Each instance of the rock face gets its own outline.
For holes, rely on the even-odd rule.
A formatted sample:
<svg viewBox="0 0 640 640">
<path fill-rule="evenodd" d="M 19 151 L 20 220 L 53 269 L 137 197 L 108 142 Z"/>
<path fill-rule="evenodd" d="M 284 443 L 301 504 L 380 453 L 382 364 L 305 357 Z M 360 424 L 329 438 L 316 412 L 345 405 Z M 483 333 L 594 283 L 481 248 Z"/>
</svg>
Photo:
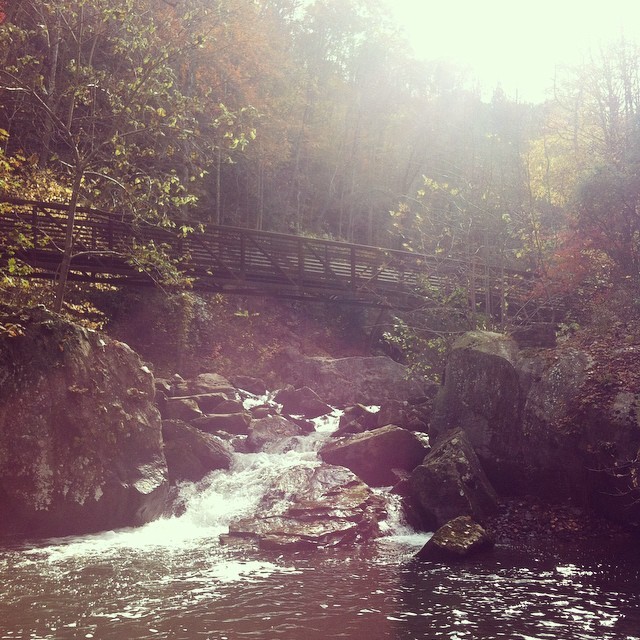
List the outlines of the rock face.
<svg viewBox="0 0 640 640">
<path fill-rule="evenodd" d="M 595 363 L 585 352 L 570 348 L 520 350 L 514 341 L 505 336 L 486 332 L 471 332 L 455 344 L 446 368 L 444 384 L 437 397 L 431 423 L 431 434 L 440 439 L 453 429 L 462 429 L 468 438 L 490 480 L 498 491 L 507 495 L 528 494 L 559 500 L 569 500 L 579 505 L 594 508 L 600 513 L 626 523 L 640 524 L 640 482 L 635 464 L 640 448 L 640 396 L 624 391 L 602 394 L 592 382 Z"/>
<path fill-rule="evenodd" d="M 288 550 L 342 545 L 375 537 L 378 533 L 378 522 L 385 517 L 382 500 L 347 469 L 324 465 L 319 467 L 297 466 L 290 468 L 275 480 L 259 506 L 256 517 L 238 520 L 230 525 L 229 537 L 256 540 L 262 548 Z"/>
<path fill-rule="evenodd" d="M 442 561 L 460 559 L 490 548 L 494 545 L 492 537 L 481 526 L 468 516 L 461 516 L 441 526 L 416 555 L 419 560 Z"/>
<path fill-rule="evenodd" d="M 416 507 L 424 528 L 438 527 L 459 516 L 467 515 L 483 521 L 497 510 L 497 497 L 493 488 L 484 474 L 477 457 L 464 432 L 458 430 L 439 443 L 412 472 L 408 480 L 408 496 Z"/>
<path fill-rule="evenodd" d="M 344 466 L 350 469 L 370 486 L 387 486 L 395 484 L 399 479 L 394 470 L 409 472 L 419 465 L 428 451 L 428 446 L 415 434 L 393 425 L 383 427 L 330 442 L 321 449 L 320 456 L 326 463 Z"/>
<path fill-rule="evenodd" d="M 126 345 L 64 321 L 43 309 L 38 308 L 11 319 L 22 328 L 16 335 L 3 335 L 0 339 L 0 527 L 26 534 L 54 535 L 87 532 L 140 524 L 151 520 L 163 511 L 168 488 L 166 462 L 163 454 L 160 416 L 154 405 L 154 387 L 151 373 Z"/>
<path fill-rule="evenodd" d="M 296 387 L 309 386 L 326 402 L 334 406 L 357 403 L 368 404 L 379 404 L 384 400 L 390 398 L 403 399 L 424 395 L 424 383 L 411 379 L 407 368 L 385 356 L 369 357 L 352 357 L 336 359 L 323 357 L 306 357 L 290 349 L 284 356 L 283 373 Z"/>
<path fill-rule="evenodd" d="M 517 368 L 518 348 L 508 337 L 494 333 L 477 331 L 468 333 L 456 342 L 447 363 L 444 385 L 436 399 L 431 421 L 430 433 L 433 439 L 453 429 L 462 428 L 490 477 L 494 480 L 504 473 L 510 476 L 515 463 L 514 452 L 521 442 L 521 418 L 524 401 L 524 393 L 520 386 Z"/>
</svg>

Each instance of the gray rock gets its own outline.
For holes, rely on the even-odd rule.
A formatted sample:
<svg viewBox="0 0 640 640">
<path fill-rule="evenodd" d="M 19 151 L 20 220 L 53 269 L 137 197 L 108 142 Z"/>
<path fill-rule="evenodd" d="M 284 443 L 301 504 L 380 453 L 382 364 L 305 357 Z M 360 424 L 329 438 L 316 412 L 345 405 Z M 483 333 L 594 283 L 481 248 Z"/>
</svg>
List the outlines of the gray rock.
<svg viewBox="0 0 640 640">
<path fill-rule="evenodd" d="M 493 460 L 500 447 L 512 450 L 511 443 L 517 443 L 520 438 L 519 428 L 524 400 L 516 368 L 518 359 L 518 348 L 512 340 L 500 334 L 481 331 L 467 333 L 454 344 L 446 366 L 444 383 L 436 399 L 431 424 L 431 434 L 434 439 L 452 429 L 460 428 L 464 430 L 481 460 Z"/>
<path fill-rule="evenodd" d="M 171 397 L 164 400 L 159 406 L 161 412 L 162 418 L 168 420 L 172 419 L 188 421 L 204 416 L 195 398 L 185 397 Z"/>
<path fill-rule="evenodd" d="M 294 350 L 289 350 L 283 355 L 281 366 L 283 378 L 290 380 L 298 387 L 309 386 L 326 402 L 334 406 L 358 403 L 366 405 L 379 404 L 385 399 L 394 398 L 403 400 L 424 394 L 425 381 L 413 379 L 406 367 L 385 356 L 367 357 L 332 358 L 303 356 Z"/>
<path fill-rule="evenodd" d="M 221 431 L 231 434 L 242 435 L 248 435 L 249 431 L 249 426 L 251 419 L 248 413 L 239 413 L 212 415 L 201 417 L 191 421 L 192 426 L 209 433 L 215 433 Z"/>
<path fill-rule="evenodd" d="M 211 414 L 229 414 L 240 413 L 244 411 L 242 402 L 237 400 L 233 400 L 229 399 L 222 402 L 206 413 Z"/>
<path fill-rule="evenodd" d="M 439 527 L 448 521 L 462 515 L 470 515 L 481 522 L 497 510 L 497 497 L 493 488 L 482 470 L 479 461 L 464 432 L 458 430 L 442 441 L 428 453 L 423 462 L 412 471 L 408 483 L 408 492 L 413 502 L 421 512 L 425 528 Z"/>
<path fill-rule="evenodd" d="M 230 398 L 236 396 L 236 389 L 226 378 L 216 373 L 202 373 L 195 378 L 184 382 L 180 382 L 174 385 L 174 389 L 175 395 L 182 396 L 188 396 L 208 394 L 222 393 L 226 395 Z"/>
<path fill-rule="evenodd" d="M 250 393 L 257 396 L 266 396 L 267 390 L 265 382 L 261 379 L 248 376 L 234 376 L 232 381 L 236 388 Z"/>
<path fill-rule="evenodd" d="M 410 432 L 393 425 L 389 425 L 374 430 L 339 439 L 328 443 L 320 450 L 320 457 L 329 464 L 345 466 L 350 469 L 370 486 L 389 486 L 395 484 L 399 478 L 393 469 L 410 471 L 420 464 L 428 451 L 428 447 L 421 438 Z"/>
<path fill-rule="evenodd" d="M 141 524 L 158 516 L 164 510 L 168 489 L 166 461 L 163 454 L 160 416 L 154 404 L 154 381 L 149 370 L 129 347 L 96 332 L 79 327 L 43 309 L 32 309 L 12 318 L 1 318 L 22 325 L 22 336 L 0 335 L 0 519 L 0 528 L 33 535 L 54 535 L 75 534 Z"/>
<path fill-rule="evenodd" d="M 408 402 L 392 399 L 383 402 L 377 415 L 377 426 L 385 426 L 389 424 L 404 426 L 406 419 L 408 408 Z"/>
<path fill-rule="evenodd" d="M 229 401 L 229 397 L 224 393 L 220 392 L 216 393 L 201 394 L 193 398 L 197 403 L 203 414 L 208 414 L 216 412 L 216 409 L 223 403 Z"/>
<path fill-rule="evenodd" d="M 301 427 L 281 416 L 270 416 L 264 418 L 252 421 L 249 428 L 249 436 L 247 442 L 248 449 L 253 452 L 262 451 L 272 451 L 274 447 L 305 433 Z"/>
<path fill-rule="evenodd" d="M 261 406 L 252 407 L 249 412 L 254 419 L 258 419 L 265 418 L 272 415 L 275 415 L 276 411 L 272 407 L 265 405 L 259 405 Z"/>
<path fill-rule="evenodd" d="M 255 540 L 262 548 L 276 550 L 292 550 L 342 545 L 366 540 L 379 535 L 378 522 L 386 516 L 382 499 L 376 495 L 347 469 L 324 465 L 319 467 L 296 466 L 286 470 L 283 474 L 274 480 L 258 509 L 255 517 L 243 519 L 230 523 L 228 539 L 241 538 Z"/>
<path fill-rule="evenodd" d="M 307 387 L 303 387 L 298 389 L 288 388 L 279 390 L 274 397 L 274 402 L 281 404 L 283 413 L 290 415 L 298 415 L 312 419 L 332 412 L 332 408 L 321 400 L 317 393 Z"/>
<path fill-rule="evenodd" d="M 378 425 L 378 413 L 360 404 L 356 404 L 346 408 L 340 418 L 338 430 L 333 434 L 336 438 L 344 435 L 360 433 L 376 428 L 378 426 L 385 426 L 392 423 L 387 421 L 384 425 Z"/>
<path fill-rule="evenodd" d="M 493 547 L 494 541 L 484 528 L 468 516 L 461 516 L 450 521 L 438 529 L 435 533 L 415 556 L 418 560 L 435 561 L 458 560 L 488 549 Z"/>
<path fill-rule="evenodd" d="M 197 482 L 210 472 L 219 469 L 230 469 L 232 454 L 230 447 L 218 437 L 201 431 L 181 421 L 175 420 L 166 420 L 161 423 L 164 442 L 164 451 L 167 463 L 169 479 L 172 484 L 181 481 Z"/>
<path fill-rule="evenodd" d="M 444 383 L 437 397 L 430 425 L 432 440 L 444 437 L 453 429 L 462 428 L 469 439 L 490 481 L 497 490 L 507 495 L 530 494 L 546 499 L 563 500 L 594 509 L 601 514 L 624 523 L 640 524 L 640 485 L 637 460 L 640 447 L 640 396 L 622 387 L 616 394 L 594 379 L 594 373 L 604 368 L 583 351 L 565 347 L 520 351 L 514 341 L 503 335 L 486 332 L 471 332 L 455 344 L 447 365 Z"/>
</svg>

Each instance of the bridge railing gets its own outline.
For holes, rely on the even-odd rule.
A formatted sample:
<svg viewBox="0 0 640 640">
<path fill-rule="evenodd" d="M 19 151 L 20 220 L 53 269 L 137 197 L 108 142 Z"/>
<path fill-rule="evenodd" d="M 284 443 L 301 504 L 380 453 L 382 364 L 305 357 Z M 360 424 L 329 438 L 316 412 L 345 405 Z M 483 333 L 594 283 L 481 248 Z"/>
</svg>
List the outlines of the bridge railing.
<svg viewBox="0 0 640 640">
<path fill-rule="evenodd" d="M 527 304 L 532 277 L 520 271 L 494 268 L 482 263 L 308 237 L 223 226 L 208 226 L 204 232 L 183 233 L 178 229 L 160 227 L 108 212 L 79 207 L 74 224 L 74 245 L 71 275 L 78 279 L 112 282 L 116 284 L 144 284 L 148 277 L 132 258 L 132 247 L 152 244 L 180 262 L 180 269 L 192 280 L 194 288 L 224 292 L 261 293 L 291 297 L 329 298 L 376 304 L 402 300 L 411 306 L 430 303 L 430 298 L 442 298 L 461 288 L 466 291 L 471 309 L 482 307 L 487 313 L 508 313 L 507 306 L 516 307 Z M 5 238 L 20 233 L 28 245 L 20 251 L 20 257 L 36 269 L 41 277 L 54 277 L 61 261 L 67 220 L 67 205 L 0 197 L 0 230 Z"/>
</svg>

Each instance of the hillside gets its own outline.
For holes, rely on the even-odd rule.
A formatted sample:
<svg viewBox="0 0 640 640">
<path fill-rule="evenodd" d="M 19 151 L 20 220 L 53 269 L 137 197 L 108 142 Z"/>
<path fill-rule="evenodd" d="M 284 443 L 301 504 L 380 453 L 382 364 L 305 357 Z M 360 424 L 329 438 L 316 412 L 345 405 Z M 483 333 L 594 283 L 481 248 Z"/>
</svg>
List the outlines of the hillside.
<svg viewBox="0 0 640 640">
<path fill-rule="evenodd" d="M 123 303 L 119 303 L 105 328 L 110 335 L 127 343 L 153 364 L 158 375 L 177 373 L 187 377 L 206 371 L 214 371 L 226 376 L 247 375 L 262 377 L 267 383 L 278 383 L 277 362 L 284 348 L 292 348 L 305 355 L 328 355 L 339 357 L 369 354 L 372 346 L 366 333 L 368 325 L 378 312 L 366 311 L 356 307 L 309 305 L 267 298 L 203 297 L 187 294 L 172 298 L 159 293 L 125 294 Z"/>
</svg>

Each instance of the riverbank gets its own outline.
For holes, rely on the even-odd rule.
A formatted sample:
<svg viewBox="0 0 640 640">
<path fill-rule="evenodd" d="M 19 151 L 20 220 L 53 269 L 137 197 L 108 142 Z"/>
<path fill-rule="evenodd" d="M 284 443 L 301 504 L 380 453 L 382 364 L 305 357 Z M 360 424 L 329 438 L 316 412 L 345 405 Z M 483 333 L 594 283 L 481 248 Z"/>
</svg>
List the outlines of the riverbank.
<svg viewBox="0 0 640 640">
<path fill-rule="evenodd" d="M 500 500 L 497 514 L 486 522 L 486 527 L 493 537 L 497 546 L 507 548 L 545 554 L 585 555 L 595 549 L 624 552 L 638 544 L 638 532 L 600 517 L 584 508 L 565 504 L 553 504 L 531 496 L 525 496 Z"/>
</svg>

